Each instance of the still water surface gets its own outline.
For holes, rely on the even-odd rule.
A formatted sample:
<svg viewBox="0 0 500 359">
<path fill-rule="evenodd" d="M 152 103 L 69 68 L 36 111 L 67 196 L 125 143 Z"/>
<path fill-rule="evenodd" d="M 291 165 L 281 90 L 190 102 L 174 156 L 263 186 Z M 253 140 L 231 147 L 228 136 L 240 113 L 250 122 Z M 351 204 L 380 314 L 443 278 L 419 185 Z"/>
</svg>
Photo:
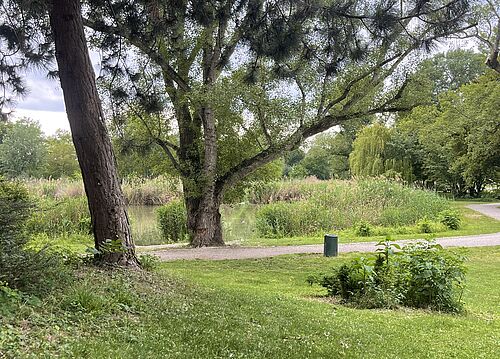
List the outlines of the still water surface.
<svg viewBox="0 0 500 359">
<path fill-rule="evenodd" d="M 236 205 L 223 205 L 221 212 L 222 217 L 224 240 L 227 242 L 244 241 L 255 237 L 255 206 L 246 204 L 238 204 Z M 157 225 L 156 214 L 157 206 L 129 206 L 128 211 L 132 228 L 132 232 L 136 245 L 162 244 L 167 242 L 162 237 L 159 229 Z"/>
</svg>

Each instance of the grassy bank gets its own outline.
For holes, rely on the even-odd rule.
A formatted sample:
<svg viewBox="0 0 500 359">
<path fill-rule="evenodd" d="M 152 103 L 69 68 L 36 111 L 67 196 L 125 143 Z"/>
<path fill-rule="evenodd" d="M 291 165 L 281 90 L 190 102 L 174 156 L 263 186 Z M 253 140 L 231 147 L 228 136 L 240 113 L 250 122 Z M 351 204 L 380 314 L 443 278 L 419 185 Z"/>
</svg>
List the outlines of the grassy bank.
<svg viewBox="0 0 500 359">
<path fill-rule="evenodd" d="M 467 289 L 465 298 L 467 313 L 463 315 L 448 315 L 415 310 L 378 311 L 354 309 L 324 302 L 321 288 L 308 286 L 305 281 L 307 275 L 348 260 L 351 256 L 328 259 L 317 256 L 288 256 L 271 259 L 214 262 L 200 261 L 162 263 L 157 273 L 121 272 L 110 273 L 90 268 L 81 268 L 71 286 L 58 291 L 40 301 L 11 305 L 11 310 L 0 317 L 0 356 L 20 358 L 235 358 L 328 358 L 345 357 L 368 358 L 494 358 L 500 336 L 500 309 L 498 305 L 500 273 L 500 247 L 471 249 Z"/>
<path fill-rule="evenodd" d="M 459 201 L 455 202 L 451 202 L 451 206 L 459 212 L 462 218 L 461 227 L 457 230 L 451 230 L 441 227 L 441 229 L 431 234 L 422 234 L 417 226 L 397 227 L 391 227 L 379 228 L 374 231 L 382 234 L 369 236 L 359 236 L 354 229 L 341 230 L 333 233 L 339 234 L 340 243 L 367 242 L 376 242 L 385 239 L 388 234 L 393 240 L 423 238 L 430 235 L 438 237 L 449 237 L 496 233 L 500 232 L 500 221 L 494 219 L 481 214 L 466 207 L 466 206 L 475 202 Z M 323 243 L 323 235 L 274 238 L 264 238 L 254 235 L 255 236 L 245 238 L 237 242 L 242 245 L 257 246 L 292 245 L 313 244 L 318 244 Z"/>
<path fill-rule="evenodd" d="M 250 203 L 256 203 L 261 205 L 256 214 L 256 227 L 260 236 L 271 238 L 314 235 L 320 233 L 343 230 L 349 228 L 364 226 L 369 229 L 376 226 L 381 227 L 399 227 L 416 225 L 419 221 L 439 221 L 440 215 L 450 207 L 449 202 L 434 192 L 406 186 L 401 183 L 384 179 L 383 178 L 321 181 L 312 181 L 307 180 L 274 182 L 266 183 L 256 187 L 249 197 Z"/>
</svg>

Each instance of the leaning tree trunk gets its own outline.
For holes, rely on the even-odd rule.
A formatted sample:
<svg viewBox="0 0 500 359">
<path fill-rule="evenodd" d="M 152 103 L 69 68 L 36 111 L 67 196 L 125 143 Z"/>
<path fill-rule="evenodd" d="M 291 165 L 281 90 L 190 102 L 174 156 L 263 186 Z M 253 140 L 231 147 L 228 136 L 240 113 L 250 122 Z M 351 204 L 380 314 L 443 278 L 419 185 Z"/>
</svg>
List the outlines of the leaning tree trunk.
<svg viewBox="0 0 500 359">
<path fill-rule="evenodd" d="M 125 201 L 120 185 L 111 143 L 105 123 L 95 81 L 95 77 L 88 51 L 81 12 L 80 0 L 53 0 L 50 15 L 50 20 L 54 38 L 60 80 L 63 91 L 67 114 L 87 196 L 96 248 L 100 252 L 96 256 L 97 261 L 103 263 L 112 263 L 134 266 L 138 265 L 126 210 Z"/>
</svg>

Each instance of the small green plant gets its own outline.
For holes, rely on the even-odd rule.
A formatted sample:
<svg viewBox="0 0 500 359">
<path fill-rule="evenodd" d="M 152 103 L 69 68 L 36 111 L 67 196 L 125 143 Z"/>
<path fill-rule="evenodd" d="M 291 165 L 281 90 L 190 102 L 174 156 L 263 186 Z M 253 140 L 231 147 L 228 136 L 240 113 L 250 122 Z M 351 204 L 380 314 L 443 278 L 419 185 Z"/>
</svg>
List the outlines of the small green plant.
<svg viewBox="0 0 500 359">
<path fill-rule="evenodd" d="M 180 200 L 175 200 L 157 209 L 157 220 L 164 239 L 171 242 L 177 242 L 185 240 L 187 237 L 187 217 L 184 203 Z"/>
<path fill-rule="evenodd" d="M 445 210 L 439 213 L 440 222 L 448 228 L 452 230 L 458 230 L 460 227 L 461 223 L 461 219 L 460 215 L 457 211 L 449 210 Z"/>
<path fill-rule="evenodd" d="M 356 232 L 356 236 L 357 235 L 361 237 L 368 237 L 371 235 L 372 231 L 372 229 L 369 223 L 364 221 L 361 221 L 355 228 Z"/>
<path fill-rule="evenodd" d="M 159 258 L 153 255 L 145 254 L 143 254 L 139 256 L 139 261 L 141 265 L 142 269 L 146 270 L 147 271 L 152 271 L 158 267 L 160 261 Z"/>
<path fill-rule="evenodd" d="M 433 231 L 432 227 L 432 223 L 429 219 L 425 218 L 424 218 L 417 222 L 417 226 L 420 233 L 432 233 Z"/>
</svg>

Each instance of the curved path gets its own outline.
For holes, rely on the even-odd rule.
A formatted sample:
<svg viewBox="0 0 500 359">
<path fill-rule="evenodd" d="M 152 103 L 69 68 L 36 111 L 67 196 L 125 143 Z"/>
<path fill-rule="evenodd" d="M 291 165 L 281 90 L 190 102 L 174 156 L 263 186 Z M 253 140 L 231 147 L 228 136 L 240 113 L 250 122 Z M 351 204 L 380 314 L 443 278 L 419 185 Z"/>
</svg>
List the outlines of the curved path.
<svg viewBox="0 0 500 359">
<path fill-rule="evenodd" d="M 316 244 L 312 245 L 283 246 L 265 247 L 237 247 L 233 246 L 219 247 L 195 248 L 191 249 L 187 248 L 171 248 L 164 250 L 160 250 L 148 252 L 157 256 L 162 260 L 167 261 L 185 259 L 183 260 L 205 259 L 216 260 L 262 258 L 288 254 L 313 253 L 323 253 L 323 244 Z M 469 247 L 492 246 L 500 245 L 500 233 L 468 236 L 455 237 L 437 238 L 436 242 L 440 244 L 444 247 Z M 362 242 L 358 243 L 339 244 L 339 253 L 356 252 L 370 252 L 376 249 L 376 242 Z M 496 219 L 500 219 L 500 203 L 488 204 L 470 205 L 469 208 Z M 402 240 L 395 243 L 406 243 L 411 242 L 411 240 Z"/>
</svg>

